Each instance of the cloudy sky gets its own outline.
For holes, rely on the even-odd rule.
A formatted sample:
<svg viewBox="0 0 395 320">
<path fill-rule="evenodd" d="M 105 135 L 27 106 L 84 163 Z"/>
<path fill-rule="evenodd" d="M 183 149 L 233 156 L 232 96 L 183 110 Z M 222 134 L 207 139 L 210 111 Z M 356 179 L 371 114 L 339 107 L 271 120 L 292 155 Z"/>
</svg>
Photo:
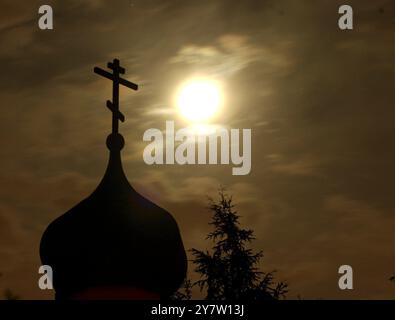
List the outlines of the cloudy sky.
<svg viewBox="0 0 395 320">
<path fill-rule="evenodd" d="M 289 298 L 390 299 L 395 297 L 395 284 L 387 280 L 395 273 L 395 141 L 394 137 L 395 31 L 395 2 L 390 0 L 361 0 L 347 1 L 354 9 L 354 30 L 345 32 L 338 29 L 338 8 L 345 1 L 331 0 L 241 0 L 127 0 L 47 1 L 54 9 L 54 31 L 41 31 L 37 25 L 40 1 L 21 2 L 2 0 L 0 14 L 0 94 L 2 105 L 1 119 L 0 216 L 0 289 L 10 288 L 23 298 L 41 299 L 52 298 L 52 294 L 38 289 L 39 241 L 47 225 L 92 192 L 101 179 L 107 163 L 106 137 L 111 129 L 110 114 L 104 102 L 111 97 L 111 83 L 93 73 L 93 66 L 104 66 L 116 56 L 127 70 L 126 78 L 141 85 L 138 92 L 121 89 L 121 108 L 127 119 L 119 128 L 126 141 L 123 158 L 125 172 L 137 190 L 172 213 L 178 221 L 186 248 L 210 248 L 205 240 L 210 216 L 206 209 L 208 196 L 215 197 L 217 188 L 222 185 L 233 195 L 244 226 L 254 229 L 256 238 L 253 248 L 264 250 L 263 270 L 278 269 L 277 278 L 289 282 Z M 214 123 L 230 128 L 252 128 L 252 170 L 248 176 L 232 176 L 230 166 L 147 166 L 143 160 L 143 132 L 149 128 L 164 129 L 166 120 L 174 120 L 178 129 L 189 124 L 174 110 L 174 98 L 179 84 L 197 73 L 220 81 L 224 89 L 224 105 Z M 354 270 L 354 291 L 340 291 L 337 285 L 339 265 L 350 264 Z"/>
</svg>

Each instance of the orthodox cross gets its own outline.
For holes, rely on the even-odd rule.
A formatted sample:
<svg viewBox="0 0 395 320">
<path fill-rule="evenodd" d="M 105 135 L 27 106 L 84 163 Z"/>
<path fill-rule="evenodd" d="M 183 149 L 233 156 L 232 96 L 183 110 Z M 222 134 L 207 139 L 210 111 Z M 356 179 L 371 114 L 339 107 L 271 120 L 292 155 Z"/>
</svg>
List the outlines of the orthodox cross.
<svg viewBox="0 0 395 320">
<path fill-rule="evenodd" d="M 119 85 L 123 85 L 133 90 L 138 90 L 138 85 L 135 84 L 125 79 L 120 78 L 120 74 L 125 74 L 125 69 L 120 66 L 120 62 L 118 59 L 114 59 L 113 62 L 109 62 L 106 66 L 114 72 L 112 74 L 98 67 L 93 68 L 95 73 L 113 81 L 113 90 L 112 101 L 107 101 L 106 105 L 112 112 L 112 133 L 117 135 L 118 131 L 119 120 L 123 122 L 125 121 L 125 117 L 119 110 Z"/>
</svg>

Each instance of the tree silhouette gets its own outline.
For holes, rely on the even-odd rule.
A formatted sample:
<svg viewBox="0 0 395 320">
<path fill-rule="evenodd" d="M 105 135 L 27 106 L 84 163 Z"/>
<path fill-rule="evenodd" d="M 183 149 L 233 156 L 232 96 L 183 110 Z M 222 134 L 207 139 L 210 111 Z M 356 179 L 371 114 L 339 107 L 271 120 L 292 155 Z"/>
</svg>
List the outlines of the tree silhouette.
<svg viewBox="0 0 395 320">
<path fill-rule="evenodd" d="M 210 223 L 215 229 L 206 238 L 215 242 L 211 253 L 193 249 L 191 251 L 194 257 L 193 262 L 196 266 L 195 271 L 200 274 L 200 280 L 194 283 L 199 286 L 201 291 L 206 290 L 207 293 L 206 300 L 233 300 L 237 299 L 250 300 L 274 300 L 286 296 L 288 285 L 282 282 L 274 283 L 274 272 L 265 273 L 258 270 L 257 265 L 263 256 L 262 251 L 254 252 L 247 246 L 254 238 L 252 230 L 240 228 L 239 217 L 232 203 L 232 197 L 228 196 L 222 188 L 219 192 L 220 199 L 217 203 L 211 199 L 209 208 L 213 213 L 213 217 Z"/>
<path fill-rule="evenodd" d="M 192 298 L 192 289 L 193 285 L 190 279 L 185 279 L 182 285 L 178 291 L 173 294 L 170 298 L 170 300 L 177 301 L 187 300 L 191 300 Z"/>
<path fill-rule="evenodd" d="M 5 300 L 19 300 L 20 298 L 21 297 L 17 295 L 10 289 L 5 289 L 4 292 L 4 296 Z"/>
<path fill-rule="evenodd" d="M 3 296 L 5 300 L 19 300 L 20 298 L 20 296 L 16 295 L 11 289 L 7 288 L 3 291 Z M 0 277 L 4 276 L 2 275 L 4 274 L 0 272 Z"/>
</svg>

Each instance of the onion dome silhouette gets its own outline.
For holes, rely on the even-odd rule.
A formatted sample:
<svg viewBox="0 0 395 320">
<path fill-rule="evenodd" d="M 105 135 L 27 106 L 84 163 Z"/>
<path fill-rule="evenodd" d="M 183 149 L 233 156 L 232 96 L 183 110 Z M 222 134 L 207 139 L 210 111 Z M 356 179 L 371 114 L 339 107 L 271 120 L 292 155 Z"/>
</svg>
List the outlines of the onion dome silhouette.
<svg viewBox="0 0 395 320">
<path fill-rule="evenodd" d="M 124 139 L 118 132 L 118 120 L 124 121 L 124 117 L 119 110 L 118 101 L 120 84 L 136 90 L 138 86 L 118 76 L 126 71 L 119 64 L 119 60 L 115 59 L 107 66 L 114 71 L 111 73 L 96 67 L 94 72 L 113 81 L 113 102 L 107 101 L 107 107 L 112 111 L 113 129 L 106 142 L 110 153 L 107 169 L 99 185 L 91 195 L 51 223 L 42 236 L 40 247 L 40 253 L 42 264 L 51 266 L 53 270 L 53 285 L 56 292 L 55 299 L 111 299 L 115 298 L 134 299 L 167 298 L 177 290 L 185 278 L 187 267 L 186 255 L 178 227 L 174 218 L 166 211 L 138 193 L 129 183 L 123 171 L 120 152 L 124 145 Z"/>
</svg>

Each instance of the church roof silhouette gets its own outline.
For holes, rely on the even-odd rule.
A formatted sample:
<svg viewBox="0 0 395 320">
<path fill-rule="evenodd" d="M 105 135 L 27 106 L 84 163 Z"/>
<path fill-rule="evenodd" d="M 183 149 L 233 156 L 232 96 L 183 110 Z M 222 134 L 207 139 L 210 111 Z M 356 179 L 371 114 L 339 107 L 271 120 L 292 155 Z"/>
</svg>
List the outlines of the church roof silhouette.
<svg viewBox="0 0 395 320">
<path fill-rule="evenodd" d="M 107 169 L 101 182 L 92 194 L 50 224 L 42 236 L 40 247 L 40 255 L 43 264 L 51 266 L 53 270 L 53 283 L 57 299 L 111 299 L 115 298 L 132 299 L 166 298 L 176 291 L 185 278 L 187 266 L 186 255 L 177 223 L 171 214 L 138 193 L 129 183 L 123 171 L 121 160 L 121 150 L 124 145 L 124 139 L 118 132 L 118 120 L 124 121 L 124 116 L 120 113 L 118 104 L 119 84 L 138 90 L 136 85 L 118 76 L 126 71 L 119 65 L 119 60 L 115 59 L 107 66 L 113 70 L 113 74 L 96 67 L 95 72 L 113 81 L 113 102 L 108 101 L 107 106 L 113 113 L 113 129 L 106 142 L 110 154 Z"/>
</svg>

